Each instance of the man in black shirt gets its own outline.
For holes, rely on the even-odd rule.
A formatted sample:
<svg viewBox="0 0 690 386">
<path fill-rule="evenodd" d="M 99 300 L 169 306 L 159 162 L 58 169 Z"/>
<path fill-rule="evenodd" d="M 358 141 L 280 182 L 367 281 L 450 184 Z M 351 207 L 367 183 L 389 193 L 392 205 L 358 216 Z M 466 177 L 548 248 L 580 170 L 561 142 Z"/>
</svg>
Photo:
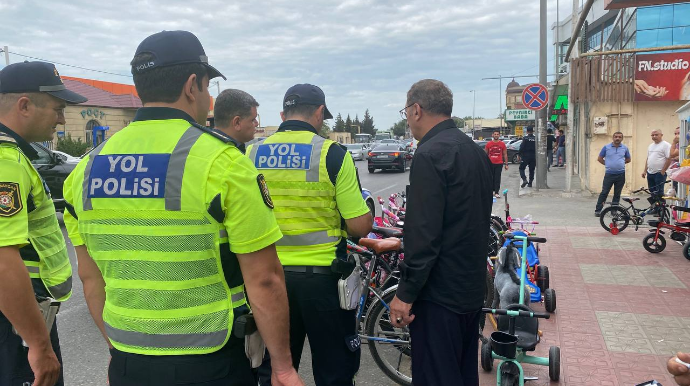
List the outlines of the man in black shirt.
<svg viewBox="0 0 690 386">
<path fill-rule="evenodd" d="M 549 128 L 548 130 L 547 128 L 547 171 L 550 171 L 550 168 L 553 162 L 553 158 L 554 152 L 553 145 L 556 140 L 554 135 L 553 134 L 553 129 Z"/>
<path fill-rule="evenodd" d="M 536 163 L 536 139 L 533 133 L 533 127 L 529 127 L 527 127 L 527 134 L 523 139 L 520 145 L 519 152 L 521 159 L 521 163 L 519 169 L 522 182 L 521 188 L 527 186 L 531 188 L 533 182 Z M 525 169 L 529 166 L 529 182 L 525 174 Z"/>
<path fill-rule="evenodd" d="M 415 386 L 434 385 L 478 386 L 477 358 L 478 342 L 478 325 L 484 298 L 489 219 L 491 211 L 492 175 L 488 157 L 481 148 L 457 128 L 451 117 L 453 101 L 452 93 L 445 84 L 436 80 L 423 80 L 414 84 L 408 92 L 406 106 L 401 112 L 415 138 L 420 140 L 410 172 L 405 230 L 405 259 L 401 268 L 401 277 L 396 296 L 392 302 L 390 314 L 393 324 L 399 327 L 409 324 L 412 343 L 412 375 Z"/>
</svg>

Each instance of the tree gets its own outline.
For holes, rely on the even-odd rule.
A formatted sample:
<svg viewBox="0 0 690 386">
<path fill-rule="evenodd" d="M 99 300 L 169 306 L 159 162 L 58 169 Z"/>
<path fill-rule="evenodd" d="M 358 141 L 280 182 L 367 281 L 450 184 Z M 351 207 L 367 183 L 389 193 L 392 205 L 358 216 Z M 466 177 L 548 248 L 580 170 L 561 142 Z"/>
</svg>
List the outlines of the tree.
<svg viewBox="0 0 690 386">
<path fill-rule="evenodd" d="M 352 122 L 349 130 L 348 131 L 354 135 L 354 134 L 358 134 L 361 129 L 361 123 L 359 120 L 358 116 L 357 114 L 355 118 Z"/>
<path fill-rule="evenodd" d="M 390 129 L 394 136 L 398 137 L 399 136 L 403 136 L 406 134 L 407 128 L 407 120 L 405 119 L 401 119 L 401 120 L 394 124 Z"/>
<path fill-rule="evenodd" d="M 342 117 L 340 113 L 338 113 L 337 118 L 336 116 L 335 123 L 333 129 L 334 132 L 346 132 L 346 124 Z"/>
<path fill-rule="evenodd" d="M 331 130 L 330 126 L 325 122 L 327 121 L 323 121 L 322 124 L 321 128 L 319 130 L 319 135 L 325 138 L 328 138 Z"/>
<path fill-rule="evenodd" d="M 361 124 L 362 124 L 362 133 L 374 134 L 375 132 L 375 127 L 373 118 L 370 114 L 368 108 L 365 112 L 363 120 Z"/>
<path fill-rule="evenodd" d="M 349 132 L 352 133 L 352 120 L 348 114 L 346 119 L 345 122 L 345 132 Z"/>
<path fill-rule="evenodd" d="M 88 143 L 83 142 L 80 137 L 76 139 L 78 140 L 73 140 L 69 132 L 66 137 L 58 138 L 56 148 L 56 150 L 61 151 L 70 155 L 77 157 L 79 157 L 85 153 L 92 145 Z"/>
<path fill-rule="evenodd" d="M 458 128 L 464 128 L 465 126 L 465 121 L 463 118 L 455 117 L 455 116 L 451 118 L 453 119 L 455 123 Z M 471 121 L 471 118 L 470 119 Z"/>
</svg>

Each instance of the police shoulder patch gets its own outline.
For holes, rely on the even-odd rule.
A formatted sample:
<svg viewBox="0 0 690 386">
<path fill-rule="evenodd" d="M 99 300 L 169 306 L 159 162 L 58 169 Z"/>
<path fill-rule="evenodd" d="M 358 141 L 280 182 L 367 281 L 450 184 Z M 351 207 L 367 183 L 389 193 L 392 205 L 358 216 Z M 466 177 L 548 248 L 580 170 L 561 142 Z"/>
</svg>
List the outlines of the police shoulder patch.
<svg viewBox="0 0 690 386">
<path fill-rule="evenodd" d="M 266 183 L 263 174 L 258 174 L 257 178 L 257 182 L 264 202 L 269 209 L 274 209 L 274 204 L 272 200 Z"/>
<path fill-rule="evenodd" d="M 23 206 L 21 199 L 20 188 L 19 183 L 9 182 L 0 182 L 0 217 L 10 217 L 18 213 L 22 210 Z"/>
</svg>

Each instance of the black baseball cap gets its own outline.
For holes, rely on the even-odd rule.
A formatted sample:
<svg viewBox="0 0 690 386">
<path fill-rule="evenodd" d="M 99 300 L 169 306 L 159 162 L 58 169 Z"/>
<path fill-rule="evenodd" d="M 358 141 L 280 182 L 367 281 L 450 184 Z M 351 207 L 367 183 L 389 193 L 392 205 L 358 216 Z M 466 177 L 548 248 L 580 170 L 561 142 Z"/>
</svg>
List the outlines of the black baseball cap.
<svg viewBox="0 0 690 386">
<path fill-rule="evenodd" d="M 55 66 L 51 63 L 36 61 L 30 62 L 26 61 L 24 62 L 11 64 L 0 70 L 0 94 L 13 93 L 23 93 L 44 92 L 64 101 L 71 104 L 85 103 L 88 99 L 66 88 Z"/>
<path fill-rule="evenodd" d="M 529 126 L 526 128 L 527 132 L 533 132 L 534 130 L 535 129 L 531 126 Z"/>
<path fill-rule="evenodd" d="M 208 64 L 208 59 L 202 45 L 197 37 L 189 31 L 163 31 L 152 35 L 143 40 L 136 49 L 135 56 L 145 52 L 153 55 L 153 59 L 147 63 L 136 66 L 132 66 L 132 74 L 142 73 L 154 68 L 183 64 L 196 63 L 200 63 L 206 66 L 208 70 L 209 80 L 219 76 L 226 80 L 225 76 L 212 66 Z"/>
<path fill-rule="evenodd" d="M 324 119 L 332 119 L 333 117 L 326 106 L 325 99 L 325 95 L 321 89 L 317 86 L 309 84 L 297 84 L 288 89 L 285 95 L 283 103 L 283 109 L 290 106 L 298 104 L 315 105 L 319 106 L 324 104 Z"/>
</svg>

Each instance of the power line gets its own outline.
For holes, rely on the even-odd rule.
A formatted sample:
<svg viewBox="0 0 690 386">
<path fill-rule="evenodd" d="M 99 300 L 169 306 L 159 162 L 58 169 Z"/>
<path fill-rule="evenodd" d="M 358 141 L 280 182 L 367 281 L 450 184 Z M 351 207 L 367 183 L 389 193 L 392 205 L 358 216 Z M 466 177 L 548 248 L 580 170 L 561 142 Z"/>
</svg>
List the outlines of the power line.
<svg viewBox="0 0 690 386">
<path fill-rule="evenodd" d="M 63 66 L 75 68 L 83 70 L 89 71 L 106 74 L 131 78 L 133 76 L 131 75 L 119 74 L 106 71 L 92 69 L 79 66 L 62 63 L 50 60 L 39 58 L 10 51 L 8 53 L 26 58 L 47 62 Z"/>
</svg>

